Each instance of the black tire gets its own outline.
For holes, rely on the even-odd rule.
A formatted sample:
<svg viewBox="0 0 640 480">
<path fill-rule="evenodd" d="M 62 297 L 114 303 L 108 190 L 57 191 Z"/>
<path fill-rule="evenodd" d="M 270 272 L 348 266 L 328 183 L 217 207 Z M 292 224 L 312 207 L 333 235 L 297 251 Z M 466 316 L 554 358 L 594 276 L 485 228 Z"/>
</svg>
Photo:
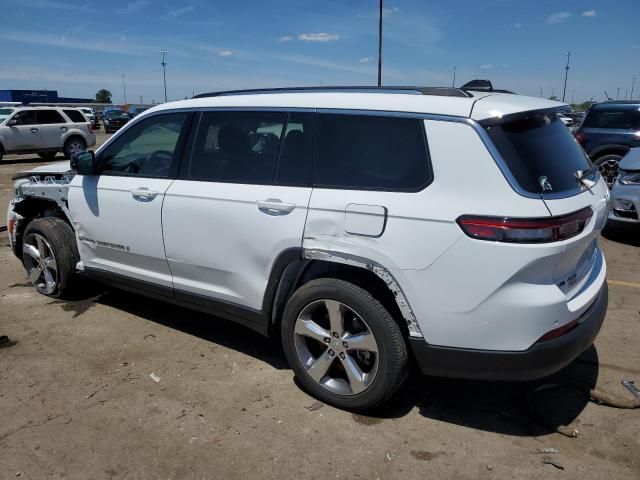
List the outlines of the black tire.
<svg viewBox="0 0 640 480">
<path fill-rule="evenodd" d="M 594 163 L 599 169 L 601 174 L 607 183 L 610 189 L 618 175 L 619 168 L 618 166 L 624 154 L 610 153 L 601 156 L 595 159 Z"/>
<path fill-rule="evenodd" d="M 55 298 L 69 298 L 77 290 L 75 268 L 79 258 L 76 240 L 73 230 L 66 222 L 59 218 L 53 217 L 46 217 L 33 220 L 29 223 L 24 232 L 23 239 L 26 243 L 32 236 L 39 235 L 45 239 L 55 260 L 57 270 L 55 278 L 55 287 L 52 292 L 46 293 L 34 285 L 38 291 L 44 295 Z M 23 264 L 29 275 L 29 262 L 33 263 L 33 259 L 28 257 L 27 253 L 23 253 Z"/>
<path fill-rule="evenodd" d="M 57 154 L 57 152 L 42 152 L 38 153 L 39 158 L 40 157 L 47 160 L 53 160 Z"/>
<path fill-rule="evenodd" d="M 321 278 L 309 282 L 298 289 L 288 301 L 283 316 L 281 334 L 284 351 L 289 363 L 302 387 L 321 401 L 339 408 L 355 411 L 370 410 L 383 404 L 396 392 L 404 382 L 408 374 L 409 367 L 407 349 L 400 327 L 381 303 L 365 290 L 349 282 L 331 278 Z M 354 311 L 363 319 L 374 338 L 378 349 L 377 357 L 378 361 L 377 372 L 372 382 L 365 390 L 355 394 L 341 395 L 328 390 L 310 376 L 298 354 L 295 337 L 296 320 L 303 309 L 315 302 L 326 299 L 340 302 Z"/>
<path fill-rule="evenodd" d="M 78 136 L 70 137 L 65 143 L 64 148 L 64 154 L 67 159 L 70 159 L 73 154 L 78 151 L 86 150 L 86 142 L 83 138 Z"/>
</svg>

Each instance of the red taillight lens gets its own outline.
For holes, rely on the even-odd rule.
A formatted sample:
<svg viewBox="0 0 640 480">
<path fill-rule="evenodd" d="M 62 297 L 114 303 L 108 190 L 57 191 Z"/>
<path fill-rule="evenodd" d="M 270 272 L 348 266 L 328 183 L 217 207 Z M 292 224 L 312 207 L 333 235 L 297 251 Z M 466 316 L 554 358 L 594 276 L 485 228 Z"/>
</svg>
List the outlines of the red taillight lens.
<svg viewBox="0 0 640 480">
<path fill-rule="evenodd" d="M 94 129 L 91 123 L 87 123 L 87 126 L 90 133 L 93 133 L 94 131 Z"/>
<path fill-rule="evenodd" d="M 557 338 L 569 332 L 579 325 L 576 319 L 560 327 L 555 329 L 548 332 L 538 339 L 536 343 L 547 341 L 552 339 Z"/>
<path fill-rule="evenodd" d="M 465 233 L 471 238 L 490 241 L 514 243 L 543 243 L 564 240 L 577 235 L 582 232 L 594 213 L 589 206 L 576 212 L 566 215 L 553 217 L 524 219 L 516 218 L 476 216 L 465 215 L 458 218 L 457 222 Z"/>
<path fill-rule="evenodd" d="M 574 135 L 577 141 L 580 145 L 583 145 L 584 139 L 584 133 L 580 132 L 578 132 Z"/>
</svg>

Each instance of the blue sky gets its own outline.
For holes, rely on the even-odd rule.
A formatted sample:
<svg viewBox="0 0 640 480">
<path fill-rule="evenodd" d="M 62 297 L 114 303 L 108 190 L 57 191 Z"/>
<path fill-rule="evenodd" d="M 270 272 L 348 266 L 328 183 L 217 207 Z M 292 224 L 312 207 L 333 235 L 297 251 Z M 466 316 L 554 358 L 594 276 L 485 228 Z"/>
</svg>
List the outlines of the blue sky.
<svg viewBox="0 0 640 480">
<path fill-rule="evenodd" d="M 97 2 L 64 0 L 0 0 L 0 88 L 57 89 L 62 96 L 92 97 L 100 87 L 112 90 L 114 102 L 123 102 L 122 77 L 125 73 L 128 100 L 158 101 L 163 97 L 160 49 L 167 48 L 167 86 L 170 100 L 200 92 L 224 89 L 294 85 L 375 84 L 377 55 L 377 0 L 326 1 L 310 0 L 272 0 L 214 1 L 180 0 L 158 1 L 144 0 Z M 490 78 L 496 86 L 531 95 L 562 95 L 566 51 L 573 52 L 566 100 L 604 99 L 604 90 L 614 99 L 620 86 L 622 98 L 631 88 L 632 76 L 638 76 L 635 91 L 640 95 L 640 0 L 463 0 L 449 1 L 385 0 L 384 28 L 383 79 L 385 84 L 412 85 L 450 85 L 453 64 L 457 66 L 457 84 L 476 78 Z"/>
</svg>

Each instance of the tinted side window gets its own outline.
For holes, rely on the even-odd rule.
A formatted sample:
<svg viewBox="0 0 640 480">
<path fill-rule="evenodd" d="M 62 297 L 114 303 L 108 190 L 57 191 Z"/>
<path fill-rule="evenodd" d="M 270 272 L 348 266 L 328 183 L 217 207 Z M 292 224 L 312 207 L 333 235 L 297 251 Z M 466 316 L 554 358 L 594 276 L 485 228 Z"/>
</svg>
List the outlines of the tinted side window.
<svg viewBox="0 0 640 480">
<path fill-rule="evenodd" d="M 254 184 L 272 184 L 287 116 L 286 112 L 264 112 L 217 111 L 202 113 L 189 161 L 184 163 L 179 176 L 194 180 Z"/>
<path fill-rule="evenodd" d="M 87 120 L 81 112 L 77 110 L 64 110 L 64 113 L 69 117 L 72 122 L 79 123 L 85 123 L 88 121 Z"/>
<path fill-rule="evenodd" d="M 317 119 L 316 148 L 314 182 L 316 186 L 373 190 L 418 191 L 427 185 L 431 180 L 431 173 L 423 124 L 421 120 L 405 118 L 362 115 L 318 114 Z"/>
<path fill-rule="evenodd" d="M 54 110 L 37 110 L 37 119 L 39 124 L 55 124 L 66 123 L 66 122 L 60 113 Z"/>
<path fill-rule="evenodd" d="M 640 120 L 640 113 L 637 108 L 629 109 L 600 109 L 596 108 L 590 110 L 584 122 L 583 126 L 586 128 L 598 128 L 621 129 L 627 129 L 632 128 L 634 124 Z"/>
<path fill-rule="evenodd" d="M 314 120 L 315 114 L 311 113 L 293 112 L 289 114 L 277 164 L 274 183 L 278 185 L 291 186 L 310 186 L 312 179 L 312 165 L 314 134 Z"/>
<path fill-rule="evenodd" d="M 16 125 L 32 125 L 37 124 L 36 114 L 34 110 L 24 110 L 26 111 L 21 111 L 15 114 L 12 118 L 17 121 Z"/>
<path fill-rule="evenodd" d="M 188 113 L 181 112 L 153 116 L 140 122 L 128 129 L 104 150 L 100 156 L 100 169 L 102 174 L 155 177 L 164 178 L 170 176 L 171 166 L 174 161 L 174 153 Z"/>
</svg>

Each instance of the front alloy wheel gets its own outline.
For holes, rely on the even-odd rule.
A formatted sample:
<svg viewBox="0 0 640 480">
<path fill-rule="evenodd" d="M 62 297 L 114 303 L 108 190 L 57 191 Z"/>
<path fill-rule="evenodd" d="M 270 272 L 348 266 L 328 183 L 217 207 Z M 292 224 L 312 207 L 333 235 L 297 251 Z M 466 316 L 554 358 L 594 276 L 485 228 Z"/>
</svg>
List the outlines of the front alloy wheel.
<svg viewBox="0 0 640 480">
<path fill-rule="evenodd" d="M 25 237 L 23 244 L 23 260 L 27 273 L 29 279 L 40 293 L 50 295 L 55 292 L 58 287 L 58 265 L 53 251 L 50 245 L 44 237 L 36 233 L 32 233 Z"/>
<path fill-rule="evenodd" d="M 622 156 L 614 154 L 609 154 L 611 155 L 606 155 L 600 158 L 596 161 L 600 173 L 605 180 L 609 188 L 611 189 L 618 176 L 619 172 L 619 163 L 622 158 Z"/>
</svg>

